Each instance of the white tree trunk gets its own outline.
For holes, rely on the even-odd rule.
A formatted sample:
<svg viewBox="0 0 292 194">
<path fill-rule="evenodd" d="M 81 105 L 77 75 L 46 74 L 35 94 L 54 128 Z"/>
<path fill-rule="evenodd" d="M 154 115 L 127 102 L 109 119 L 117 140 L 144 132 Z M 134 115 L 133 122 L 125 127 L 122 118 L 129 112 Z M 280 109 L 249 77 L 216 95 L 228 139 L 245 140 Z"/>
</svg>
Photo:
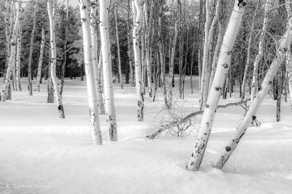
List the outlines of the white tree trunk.
<svg viewBox="0 0 292 194">
<path fill-rule="evenodd" d="M 34 42 L 36 26 L 36 11 L 37 5 L 35 1 L 32 1 L 34 5 L 33 6 L 33 24 L 30 39 L 29 57 L 28 62 L 28 91 L 30 96 L 34 95 L 33 94 L 33 90 L 32 77 L 32 62 L 33 58 Z"/>
<path fill-rule="evenodd" d="M 288 82 L 289 91 L 291 102 L 292 100 L 292 53 L 291 46 L 292 45 L 288 46 L 288 49 L 286 59 L 286 67 Z M 291 1 L 292 0 L 286 0 L 286 7 L 288 18 L 291 18 L 292 16 L 291 3 L 290 5 Z"/>
<path fill-rule="evenodd" d="M 112 65 L 111 56 L 110 45 L 111 45 L 109 37 L 109 0 L 99 0 L 100 12 L 100 30 L 101 44 L 102 56 L 103 68 L 104 90 L 105 105 L 107 121 L 109 132 L 110 139 L 113 141 L 117 141 L 118 137 L 117 136 L 117 131 L 116 114 L 114 102 L 113 84 L 112 81 Z"/>
<path fill-rule="evenodd" d="M 16 63 L 16 73 L 15 71 L 16 77 L 16 90 L 20 91 L 22 90 L 21 83 L 21 75 L 20 77 L 21 69 L 21 65 L 20 67 L 21 61 L 21 49 L 22 49 L 21 45 L 22 33 L 22 28 L 20 23 L 19 25 L 17 37 L 17 46 Z"/>
<path fill-rule="evenodd" d="M 118 66 L 119 78 L 119 83 L 122 90 L 123 88 L 123 78 L 122 73 L 121 62 L 120 49 L 119 36 L 118 21 L 117 14 L 118 16 L 117 9 L 118 9 L 116 5 L 114 9 L 115 26 L 116 43 L 117 45 L 118 62 Z"/>
<path fill-rule="evenodd" d="M 264 53 L 264 48 L 265 34 L 267 30 L 269 19 L 269 12 L 272 6 L 273 0 L 266 0 L 265 7 L 264 15 L 264 19 L 261 33 L 258 47 L 258 53 L 255 59 L 253 66 L 253 73 L 251 91 L 251 101 L 253 101 L 258 91 L 258 79 L 259 64 L 263 57 Z"/>
<path fill-rule="evenodd" d="M 56 65 L 57 61 L 56 46 L 56 40 L 55 21 L 55 4 L 54 0 L 48 0 L 47 3 L 47 7 L 49 19 L 50 31 L 50 49 L 51 53 L 50 60 L 50 73 L 54 89 L 54 91 L 57 101 L 57 108 L 59 113 L 59 117 L 61 118 L 65 118 L 64 108 L 63 106 L 62 97 L 60 92 L 59 81 L 56 75 Z"/>
<path fill-rule="evenodd" d="M 3 101 L 7 100 L 9 96 L 9 91 L 11 88 L 10 89 L 11 78 L 13 67 L 15 63 L 16 54 L 17 38 L 17 34 L 19 27 L 19 17 L 21 6 L 20 7 L 20 2 L 17 1 L 14 3 L 15 7 L 15 19 L 13 28 L 12 33 L 10 46 L 10 50 L 7 68 L 5 77 L 4 82 L 4 86 L 2 90 L 2 94 L 1 99 Z"/>
<path fill-rule="evenodd" d="M 136 86 L 137 104 L 137 117 L 138 121 L 143 121 L 144 115 L 144 97 L 142 89 L 143 88 L 142 83 L 142 72 L 141 67 L 140 46 L 140 35 L 142 20 L 142 13 L 141 0 L 133 0 L 133 10 L 134 14 L 133 18 L 134 22 L 133 27 L 133 47 L 134 53 L 135 73 Z"/>
<path fill-rule="evenodd" d="M 97 85 L 98 89 L 97 88 L 98 93 L 99 105 L 100 110 L 99 110 L 100 112 L 99 113 L 103 115 L 104 114 L 105 114 L 104 100 L 103 89 L 103 70 L 102 65 L 103 67 L 102 62 L 102 54 L 101 50 L 100 50 L 98 66 L 98 71 L 97 69 L 98 77 L 97 75 L 98 79 L 98 84 L 97 82 L 98 86 Z"/>
<path fill-rule="evenodd" d="M 89 11 L 90 7 L 89 0 L 81 0 L 79 1 L 80 5 L 80 13 L 82 26 L 83 42 L 84 59 L 86 78 L 87 89 L 88 97 L 89 111 L 94 142 L 97 144 L 101 145 L 102 143 L 102 137 L 100 129 L 99 115 L 98 110 L 98 103 L 96 86 L 96 82 L 94 74 L 94 67 L 91 46 L 92 41 L 91 39 L 89 19 Z"/>
<path fill-rule="evenodd" d="M 279 46 L 279 48 L 277 48 L 277 54 L 272 63 L 268 71 L 265 76 L 265 77 L 261 86 L 261 91 L 259 91 L 254 99 L 250 105 L 248 111 L 243 119 L 239 124 L 237 128 L 234 136 L 228 144 L 224 148 L 224 150 L 219 159 L 217 162 L 216 167 L 221 169 L 227 161 L 233 152 L 236 148 L 239 142 L 244 135 L 252 120 L 253 115 L 256 114 L 257 111 L 268 92 L 273 82 L 273 80 L 279 68 L 285 59 L 286 53 L 287 55 L 288 45 L 289 47 L 291 43 L 292 27 L 292 18 L 289 18 L 288 24 L 287 26 L 287 30 L 285 34 L 280 41 Z"/>
<path fill-rule="evenodd" d="M 42 27 L 41 36 L 40 54 L 39 59 L 37 73 L 37 80 L 36 78 L 37 84 L 37 89 L 40 93 L 40 87 L 42 76 L 42 71 L 43 57 L 44 53 L 45 39 L 45 31 L 44 27 Z"/>
<path fill-rule="evenodd" d="M 99 108 L 99 112 L 104 114 L 104 108 L 103 97 L 101 92 L 102 89 L 99 83 L 100 79 L 100 73 L 98 55 L 98 47 L 97 42 L 98 44 L 97 31 L 97 23 L 96 18 L 97 20 L 97 13 L 96 15 L 97 10 L 97 6 L 93 4 L 90 9 L 90 27 L 91 41 L 92 63 L 94 74 L 95 84 L 97 91 L 97 103 Z"/>
<path fill-rule="evenodd" d="M 195 143 L 194 149 L 188 164 L 187 168 L 191 170 L 198 170 L 201 164 L 205 151 L 209 138 L 216 110 L 220 97 L 223 86 L 226 79 L 230 65 L 230 61 L 229 60 L 234 43 L 240 28 L 241 24 L 242 17 L 244 13 L 246 2 L 239 0 L 235 0 L 234 6 L 223 40 L 218 60 L 217 67 L 214 79 L 209 94 L 207 102 L 202 118 L 199 133 Z"/>
</svg>

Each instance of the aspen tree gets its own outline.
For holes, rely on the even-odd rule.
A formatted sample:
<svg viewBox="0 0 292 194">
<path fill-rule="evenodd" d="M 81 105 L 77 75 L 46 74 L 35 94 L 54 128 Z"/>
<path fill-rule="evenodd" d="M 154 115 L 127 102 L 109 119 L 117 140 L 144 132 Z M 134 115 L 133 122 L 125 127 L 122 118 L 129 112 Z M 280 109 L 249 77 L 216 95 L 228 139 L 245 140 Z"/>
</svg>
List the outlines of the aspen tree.
<svg viewBox="0 0 292 194">
<path fill-rule="evenodd" d="M 279 42 L 279 47 L 277 48 L 277 52 L 276 56 L 273 60 L 267 73 L 266 74 L 261 86 L 261 90 L 259 91 L 254 99 L 250 105 L 248 110 L 244 117 L 239 124 L 236 129 L 236 131 L 233 137 L 230 141 L 224 148 L 224 150 L 216 164 L 216 167 L 221 169 L 226 163 L 244 135 L 249 126 L 253 116 L 257 111 L 263 101 L 269 90 L 273 82 L 273 80 L 279 68 L 285 59 L 287 54 L 288 48 L 291 44 L 292 26 L 292 18 L 289 18 L 287 26 L 286 32 L 283 36 Z"/>
<path fill-rule="evenodd" d="M 119 83 L 122 90 L 123 88 L 123 80 L 121 64 L 120 48 L 119 37 L 118 20 L 118 7 L 116 4 L 114 10 L 115 25 L 115 29 L 116 41 L 117 47 L 118 63 L 118 67 L 119 79 Z"/>
<path fill-rule="evenodd" d="M 266 0 L 265 7 L 264 15 L 264 19 L 262 28 L 259 40 L 258 50 L 258 54 L 257 54 L 253 64 L 253 74 L 252 78 L 251 95 L 251 101 L 253 101 L 258 91 L 258 83 L 259 77 L 258 79 L 259 64 L 263 57 L 264 53 L 264 48 L 265 34 L 267 30 L 269 19 L 269 15 L 268 13 L 272 6 L 273 0 Z"/>
<path fill-rule="evenodd" d="M 57 61 L 56 46 L 56 40 L 55 21 L 55 4 L 54 0 L 48 0 L 47 3 L 47 9 L 49 18 L 50 40 L 50 49 L 51 53 L 50 60 L 50 76 L 52 81 L 57 102 L 57 108 L 59 113 L 59 117 L 61 118 L 65 118 L 64 107 L 63 108 L 62 96 L 60 92 L 59 81 L 56 75 L 56 65 Z"/>
<path fill-rule="evenodd" d="M 37 89 L 39 93 L 40 91 L 40 87 L 42 76 L 42 71 L 43 57 L 44 53 L 45 41 L 45 31 L 44 27 L 42 27 L 41 34 L 41 39 L 40 52 L 38 64 L 37 75 L 37 80 L 36 78 L 37 85 Z"/>
<path fill-rule="evenodd" d="M 96 82 L 94 74 L 94 66 L 92 58 L 91 44 L 92 40 L 91 41 L 90 26 L 90 18 L 89 14 L 90 4 L 89 0 L 79 0 L 80 12 L 81 21 L 82 27 L 83 43 L 85 71 L 86 77 L 87 91 L 88 97 L 89 111 L 92 130 L 93 134 L 93 138 L 95 143 L 101 145 L 102 143 L 102 137 L 101 133 L 100 128 L 97 97 Z"/>
<path fill-rule="evenodd" d="M 97 92 L 97 103 L 99 108 L 99 112 L 103 114 L 104 114 L 104 106 L 102 92 L 102 84 L 98 82 L 102 81 L 101 80 L 100 75 L 101 77 L 101 71 L 102 69 L 100 67 L 101 64 L 99 64 L 100 60 L 98 60 L 98 47 L 97 42 L 98 44 L 97 31 L 97 24 L 98 26 L 96 19 L 97 21 L 97 2 L 95 1 L 91 1 L 90 12 L 90 23 L 91 49 L 92 55 L 91 53 L 92 61 L 92 65 L 94 74 L 95 84 Z"/>
<path fill-rule="evenodd" d="M 216 110 L 220 97 L 223 86 L 230 66 L 230 62 L 229 60 L 234 43 L 240 28 L 241 24 L 242 17 L 245 9 L 246 1 L 242 0 L 235 0 L 234 7 L 231 15 L 229 21 L 223 40 L 219 56 L 216 70 L 213 83 L 212 84 L 202 118 L 199 131 L 191 157 L 187 166 L 188 170 L 198 170 L 201 164 L 209 138 Z"/>
<path fill-rule="evenodd" d="M 288 83 L 289 90 L 290 96 L 291 101 L 292 99 L 292 53 L 291 46 L 292 45 L 288 46 L 288 49 L 286 59 L 286 67 Z M 286 0 L 286 7 L 288 18 L 288 19 L 292 18 L 291 1 L 292 0 Z"/>
<path fill-rule="evenodd" d="M 113 141 L 117 141 L 118 137 L 117 136 L 117 131 L 116 114 L 114 102 L 113 84 L 112 81 L 112 70 L 111 53 L 110 49 L 109 28 L 109 14 L 109 0 L 99 0 L 100 12 L 99 11 L 100 17 L 100 30 L 101 44 L 102 58 L 103 70 L 104 90 L 104 94 L 105 106 L 107 122 L 109 133 L 110 139 Z"/>
<path fill-rule="evenodd" d="M 144 115 L 144 95 L 142 89 L 143 88 L 142 83 L 142 72 L 141 68 L 140 47 L 140 36 L 142 20 L 141 0 L 133 0 L 133 11 L 134 13 L 133 18 L 134 22 L 133 27 L 133 47 L 134 51 L 135 71 L 136 88 L 137 102 L 137 115 L 138 121 L 143 121 Z"/>
<path fill-rule="evenodd" d="M 32 1 L 33 5 L 33 24 L 30 39 L 30 45 L 28 63 L 28 87 L 29 95 L 31 96 L 33 95 L 33 91 L 32 76 L 32 59 L 34 47 L 34 42 L 36 26 L 36 13 L 37 5 L 35 1 Z"/>
<path fill-rule="evenodd" d="M 20 22 L 19 25 L 17 37 L 17 46 L 16 63 L 16 70 L 15 74 L 16 78 L 16 90 L 20 91 L 22 90 L 21 83 L 21 75 L 20 77 L 21 69 L 21 65 L 20 67 L 21 61 L 21 53 L 22 45 L 21 47 L 22 40 L 21 42 L 22 38 L 22 27 Z M 21 7 L 21 4 L 20 5 Z"/>
<path fill-rule="evenodd" d="M 20 7 L 20 2 L 16 1 L 17 2 L 13 2 L 13 3 L 15 10 L 15 19 L 12 31 L 9 56 L 7 67 L 7 68 L 4 80 L 4 86 L 2 90 L 1 100 L 4 101 L 5 101 L 10 98 L 8 97 L 10 96 L 9 93 L 11 85 L 11 78 L 13 67 L 15 63 L 16 54 L 17 38 L 17 34 L 19 27 L 19 17 L 21 6 Z"/>
</svg>

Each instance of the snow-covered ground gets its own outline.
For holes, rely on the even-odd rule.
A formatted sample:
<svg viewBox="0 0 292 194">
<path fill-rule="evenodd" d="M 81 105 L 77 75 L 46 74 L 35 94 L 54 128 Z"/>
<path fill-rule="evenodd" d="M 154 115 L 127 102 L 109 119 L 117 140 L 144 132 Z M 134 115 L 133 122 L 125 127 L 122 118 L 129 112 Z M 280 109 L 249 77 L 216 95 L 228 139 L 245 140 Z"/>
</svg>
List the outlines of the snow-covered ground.
<svg viewBox="0 0 292 194">
<path fill-rule="evenodd" d="M 103 146 L 97 146 L 92 144 L 88 113 L 85 82 L 67 80 L 65 84 L 64 102 L 66 117 L 65 121 L 58 119 L 55 105 L 46 103 L 46 88 L 44 84 L 41 93 L 34 92 L 34 97 L 29 97 L 27 91 L 15 92 L 11 101 L 0 104 L 0 194 L 171 194 L 206 194 L 239 194 L 246 193 L 250 194 L 263 193 L 288 194 L 292 193 L 292 115 L 289 103 L 283 103 L 282 122 L 275 124 L 275 102 L 269 98 L 265 100 L 259 112 L 258 116 L 263 124 L 260 128 L 250 128 L 232 157 L 228 162 L 223 171 L 212 168 L 212 164 L 216 161 L 224 145 L 232 135 L 233 130 L 242 117 L 243 112 L 240 107 L 231 107 L 218 111 L 215 121 L 213 131 L 201 171 L 197 172 L 192 172 L 185 170 L 185 166 L 192 149 L 195 134 L 200 118 L 193 119 L 193 134 L 185 137 L 175 137 L 165 134 L 154 140 L 149 140 L 144 137 L 156 130 L 163 121 L 166 112 L 163 108 L 163 102 L 160 94 L 157 102 L 153 103 L 150 99 L 146 97 L 145 122 L 136 122 L 135 88 L 115 89 L 115 100 L 117 109 L 119 141 L 114 143 L 108 141 L 108 132 L 104 130 L 103 135 L 105 142 Z M 191 95 L 188 88 L 184 100 L 178 100 L 175 105 L 177 114 L 187 114 L 197 109 L 197 93 Z M 101 121 L 103 127 L 105 118 L 101 115 Z"/>
</svg>

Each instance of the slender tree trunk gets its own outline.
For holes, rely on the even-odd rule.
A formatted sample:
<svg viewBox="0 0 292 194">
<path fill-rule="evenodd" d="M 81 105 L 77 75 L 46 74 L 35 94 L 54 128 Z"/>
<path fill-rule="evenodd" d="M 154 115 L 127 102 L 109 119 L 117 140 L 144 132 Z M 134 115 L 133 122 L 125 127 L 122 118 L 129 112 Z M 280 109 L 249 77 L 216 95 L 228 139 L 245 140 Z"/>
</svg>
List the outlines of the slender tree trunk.
<svg viewBox="0 0 292 194">
<path fill-rule="evenodd" d="M 135 86 L 135 77 L 133 61 L 132 45 L 131 41 L 132 39 L 130 31 L 131 31 L 130 23 L 131 23 L 130 17 L 131 13 L 131 7 L 130 0 L 128 0 L 128 10 L 127 27 L 127 33 L 128 51 L 127 51 L 129 62 L 129 81 L 131 86 Z"/>
<path fill-rule="evenodd" d="M 118 21 L 117 17 L 118 13 L 117 14 L 118 9 L 116 5 L 114 9 L 115 26 L 116 43 L 117 45 L 118 62 L 118 66 L 119 78 L 119 83 L 122 90 L 123 88 L 123 80 L 122 71 L 121 62 L 120 49 L 119 36 Z"/>
<path fill-rule="evenodd" d="M 102 54 L 101 50 L 100 50 L 98 66 L 97 73 L 98 73 L 97 78 L 98 78 L 97 81 L 97 87 L 98 97 L 99 103 L 98 101 L 99 107 L 99 113 L 103 115 L 105 114 L 104 100 L 103 93 L 103 81 L 102 74 L 103 76 L 102 63 Z"/>
<path fill-rule="evenodd" d="M 258 91 L 258 81 L 259 79 L 258 74 L 260 61 L 262 60 L 264 54 L 264 50 L 265 34 L 267 30 L 269 19 L 269 11 L 272 6 L 273 1 L 271 0 L 267 0 L 265 4 L 265 8 L 264 19 L 261 33 L 259 42 L 258 53 L 255 59 L 253 66 L 253 70 L 252 85 L 251 96 L 251 100 L 253 101 Z"/>
<path fill-rule="evenodd" d="M 134 51 L 135 71 L 136 86 L 137 104 L 137 117 L 138 121 L 143 121 L 144 115 L 144 97 L 143 93 L 142 88 L 141 68 L 140 48 L 140 35 L 142 19 L 141 16 L 141 4 L 140 0 L 133 0 L 133 9 L 134 13 L 133 20 L 134 18 L 133 33 L 133 45 Z"/>
<path fill-rule="evenodd" d="M 243 77 L 242 84 L 241 88 L 242 94 L 241 98 L 244 99 L 245 97 L 246 91 L 246 84 L 247 80 L 248 72 L 250 65 L 251 53 L 251 49 L 254 31 L 255 26 L 255 22 L 257 11 L 259 7 L 260 3 L 260 1 L 258 0 L 257 3 L 256 8 L 253 15 L 252 20 L 252 25 L 251 25 L 249 37 L 248 42 L 247 52 L 246 61 Z"/>
<path fill-rule="evenodd" d="M 99 145 L 103 144 L 102 143 L 102 137 L 101 133 L 100 128 L 97 97 L 96 82 L 94 74 L 94 66 L 92 58 L 91 44 L 92 40 L 91 41 L 90 26 L 90 18 L 89 14 L 90 4 L 89 0 L 81 0 L 79 1 L 80 7 L 80 12 L 82 28 L 83 40 L 84 60 L 86 77 L 87 91 L 88 97 L 89 111 L 94 142 Z"/>
<path fill-rule="evenodd" d="M 16 90 L 20 91 L 22 90 L 21 83 L 21 75 L 20 77 L 21 69 L 21 52 L 22 46 L 21 48 L 22 32 L 22 28 L 20 23 L 19 25 L 17 39 L 17 46 L 16 63 L 16 73 L 15 71 L 16 77 Z"/>
<path fill-rule="evenodd" d="M 34 47 L 34 42 L 36 26 L 36 13 L 37 5 L 35 1 L 33 1 L 33 25 L 31 34 L 30 39 L 30 47 L 29 51 L 28 68 L 28 87 L 29 95 L 32 96 L 33 94 L 32 76 L 32 59 Z"/>
<path fill-rule="evenodd" d="M 48 0 L 47 3 L 48 14 L 49 18 L 50 30 L 50 52 L 51 50 L 50 66 L 51 70 L 50 73 L 54 89 L 54 91 L 57 101 L 57 108 L 59 113 L 59 117 L 61 118 L 65 118 L 64 107 L 63 108 L 62 96 L 60 92 L 59 84 L 58 83 L 59 81 L 56 75 L 56 65 L 57 61 L 56 46 L 56 40 L 55 21 L 55 2 L 52 0 Z"/>
<path fill-rule="evenodd" d="M 21 6 L 20 7 L 20 2 L 16 2 L 14 3 L 15 7 L 15 19 L 13 27 L 11 39 L 9 56 L 7 68 L 4 80 L 4 86 L 2 90 L 2 94 L 1 99 L 3 101 L 7 101 L 5 100 L 10 99 L 9 97 L 11 93 L 11 78 L 13 67 L 15 63 L 16 52 L 17 40 L 17 32 L 19 28 L 19 17 Z"/>
<path fill-rule="evenodd" d="M 42 76 L 42 71 L 43 57 L 44 53 L 45 39 L 45 31 L 44 27 L 42 27 L 41 38 L 40 53 L 38 65 L 37 76 L 37 80 L 36 78 L 37 84 L 37 89 L 40 93 L 40 87 Z"/>
<path fill-rule="evenodd" d="M 253 117 L 256 113 L 268 92 L 273 82 L 273 80 L 279 68 L 285 59 L 287 53 L 288 47 L 291 43 L 292 27 L 292 18 L 289 19 L 286 32 L 283 36 L 279 43 L 279 48 L 277 48 L 277 54 L 272 63 L 267 73 L 266 74 L 261 86 L 261 91 L 259 91 L 254 99 L 250 105 L 248 110 L 244 117 L 239 124 L 233 137 L 229 143 L 225 147 L 223 152 L 220 156 L 219 160 L 217 162 L 216 167 L 221 169 L 226 163 L 244 135 L 251 122 Z"/>
<path fill-rule="evenodd" d="M 114 97 L 112 79 L 112 70 L 111 53 L 110 49 L 109 28 L 108 14 L 109 8 L 109 0 L 99 0 L 100 12 L 100 25 L 101 47 L 102 52 L 103 68 L 104 88 L 105 106 L 108 126 L 110 138 L 113 141 L 117 141 L 118 137 L 117 136 L 117 131 L 116 114 L 114 102 Z"/>
<path fill-rule="evenodd" d="M 246 2 L 239 0 L 235 0 L 234 6 L 223 40 L 218 60 L 217 67 L 215 74 L 213 83 L 210 90 L 208 99 L 202 118 L 199 133 L 195 143 L 194 149 L 189 162 L 187 168 L 191 170 L 198 170 L 201 164 L 205 151 L 209 138 L 215 114 L 216 110 L 220 97 L 221 92 L 230 66 L 229 60 L 234 43 L 240 28 L 241 24 L 242 17 L 244 13 Z"/>
<path fill-rule="evenodd" d="M 290 96 L 291 102 L 292 100 L 292 51 L 291 46 L 288 46 L 288 49 L 286 59 L 286 63 L 287 79 L 288 85 Z M 286 0 L 286 6 L 287 14 L 289 19 L 292 18 L 292 14 L 291 5 L 291 0 Z"/>
<path fill-rule="evenodd" d="M 60 91 L 61 95 L 63 95 L 63 91 L 64 87 L 66 70 L 67 60 L 67 54 L 68 40 L 67 36 L 68 36 L 69 17 L 69 0 L 66 0 L 66 14 L 65 25 L 64 46 L 63 51 L 64 49 L 63 54 L 63 60 L 61 68 L 61 82 Z"/>
</svg>

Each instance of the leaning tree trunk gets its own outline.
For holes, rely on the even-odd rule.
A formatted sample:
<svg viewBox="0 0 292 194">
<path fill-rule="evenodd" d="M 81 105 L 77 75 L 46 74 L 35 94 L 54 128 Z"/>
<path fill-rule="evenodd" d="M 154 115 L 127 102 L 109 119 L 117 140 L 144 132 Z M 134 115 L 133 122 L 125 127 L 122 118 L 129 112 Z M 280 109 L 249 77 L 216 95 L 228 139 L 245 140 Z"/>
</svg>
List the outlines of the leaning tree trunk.
<svg viewBox="0 0 292 194">
<path fill-rule="evenodd" d="M 19 17 L 21 6 L 20 7 L 20 2 L 16 1 L 15 4 L 15 19 L 13 28 L 11 36 L 10 50 L 9 55 L 8 63 L 6 73 L 4 80 L 4 86 L 2 90 L 2 94 L 1 99 L 2 101 L 6 101 L 8 99 L 9 95 L 10 88 L 11 82 L 11 78 L 13 67 L 15 63 L 17 40 L 17 32 L 19 28 Z"/>
<path fill-rule="evenodd" d="M 231 53 L 235 40 L 240 28 L 241 24 L 242 17 L 244 13 L 246 2 L 241 0 L 235 0 L 234 6 L 223 40 L 218 60 L 217 67 L 214 79 L 211 88 L 209 92 L 209 96 L 204 111 L 201 122 L 199 133 L 195 143 L 194 149 L 189 162 L 187 168 L 191 170 L 198 170 L 201 164 L 205 151 L 209 138 L 215 114 L 216 110 L 220 97 L 221 92 L 230 66 L 230 62 L 229 60 Z"/>
<path fill-rule="evenodd" d="M 56 75 L 56 65 L 57 61 L 56 46 L 56 39 L 55 20 L 55 2 L 52 0 L 48 0 L 47 3 L 48 14 L 49 18 L 50 34 L 50 52 L 51 50 L 50 66 L 51 70 L 50 73 L 54 89 L 54 91 L 57 101 L 57 108 L 59 113 L 59 117 L 61 118 L 65 118 L 64 107 L 63 108 L 62 96 L 60 92 L 59 84 L 58 83 L 58 79 Z"/>
<path fill-rule="evenodd" d="M 122 74 L 121 61 L 120 51 L 119 34 L 118 23 L 118 19 L 117 14 L 118 16 L 117 10 L 118 12 L 117 8 L 118 9 L 116 5 L 114 9 L 115 26 L 115 31 L 116 39 L 117 49 L 118 61 L 118 65 L 119 79 L 119 83 L 122 90 L 123 88 L 123 78 Z"/>
<path fill-rule="evenodd" d="M 86 78 L 87 89 L 88 97 L 89 111 L 94 142 L 97 144 L 101 145 L 102 143 L 102 135 L 100 129 L 98 106 L 97 96 L 96 83 L 94 72 L 94 66 L 92 58 L 91 43 L 92 42 L 90 32 L 90 20 L 89 11 L 90 7 L 89 0 L 80 0 L 80 12 L 82 27 L 83 41 L 84 59 Z"/>
<path fill-rule="evenodd" d="M 112 70 L 111 53 L 110 49 L 109 28 L 109 14 L 109 0 L 99 0 L 100 12 L 100 28 L 101 46 L 102 54 L 103 68 L 104 90 L 105 105 L 107 121 L 109 132 L 110 139 L 113 141 L 117 141 L 118 137 L 117 136 L 117 131 L 116 114 L 114 102 L 114 97 L 112 79 Z"/>
<path fill-rule="evenodd" d="M 37 5 L 35 1 L 33 1 L 34 6 L 33 7 L 33 24 L 30 39 L 30 47 L 29 51 L 28 68 L 28 87 L 29 95 L 31 96 L 33 95 L 33 91 L 32 76 L 32 59 L 34 47 L 34 42 L 36 26 L 36 9 Z"/>
<path fill-rule="evenodd" d="M 19 26 L 17 37 L 17 46 L 16 63 L 16 70 L 15 74 L 16 78 L 16 90 L 20 91 L 22 90 L 21 83 L 21 74 L 20 76 L 21 70 L 21 53 L 22 45 L 21 47 L 22 33 L 22 28 L 20 23 Z"/>
<path fill-rule="evenodd" d="M 37 81 L 37 89 L 39 93 L 40 91 L 40 87 L 42 76 L 42 71 L 43 57 L 44 53 L 45 41 L 45 31 L 44 27 L 42 27 L 41 36 L 40 54 L 39 59 L 38 65 L 37 76 L 36 83 Z"/>
<path fill-rule="evenodd" d="M 144 97 L 142 89 L 142 76 L 141 78 L 142 72 L 141 67 L 140 48 L 140 35 L 142 19 L 141 10 L 142 12 L 141 4 L 140 0 L 133 0 L 133 9 L 134 15 L 133 17 L 134 21 L 133 30 L 133 45 L 134 51 L 135 71 L 136 88 L 137 102 L 137 115 L 138 121 L 143 121 L 144 113 Z"/>
<path fill-rule="evenodd" d="M 253 71 L 251 95 L 251 101 L 253 101 L 258 91 L 258 81 L 259 79 L 258 74 L 259 68 L 259 64 L 263 57 L 264 53 L 264 48 L 265 34 L 267 30 L 269 19 L 269 12 L 273 2 L 272 0 L 266 0 L 265 7 L 264 19 L 262 28 L 261 32 L 260 37 L 258 48 L 258 53 L 254 61 L 253 67 Z"/>
<path fill-rule="evenodd" d="M 256 96 L 249 107 L 249 108 L 245 116 L 236 129 L 235 135 L 234 136 L 231 140 L 224 148 L 224 150 L 219 159 L 217 162 L 216 167 L 222 169 L 225 164 L 233 152 L 235 150 L 241 139 L 244 135 L 252 120 L 253 115 L 256 114 L 257 111 L 263 101 L 269 90 L 275 76 L 276 75 L 279 68 L 285 59 L 287 53 L 288 47 L 291 43 L 292 27 L 292 18 L 289 18 L 286 32 L 285 34 L 280 41 L 279 48 L 277 48 L 277 55 L 274 59 L 268 71 L 265 76 L 265 77 L 261 86 L 261 89 Z"/>
</svg>

